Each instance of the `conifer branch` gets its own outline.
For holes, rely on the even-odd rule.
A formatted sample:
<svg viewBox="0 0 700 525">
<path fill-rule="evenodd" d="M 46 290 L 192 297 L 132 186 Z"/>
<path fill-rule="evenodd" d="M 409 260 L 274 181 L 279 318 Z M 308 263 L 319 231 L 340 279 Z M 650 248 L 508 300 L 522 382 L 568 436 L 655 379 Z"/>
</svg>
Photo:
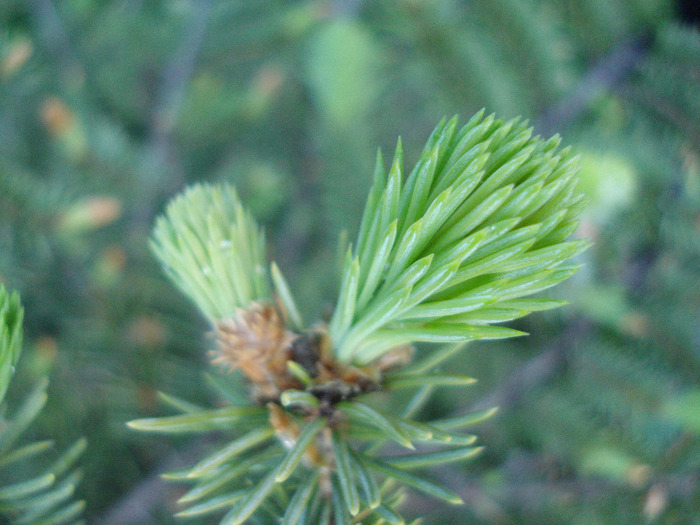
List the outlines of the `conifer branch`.
<svg viewBox="0 0 700 525">
<path fill-rule="evenodd" d="M 23 311 L 18 292 L 8 293 L 4 285 L 0 283 L 0 406 L 0 480 L 0 521 L 30 525 L 75 523 L 85 508 L 84 501 L 74 501 L 73 496 L 81 475 L 75 464 L 88 445 L 85 439 L 79 439 L 56 459 L 41 471 L 26 479 L 7 483 L 7 473 L 28 472 L 27 466 L 38 457 L 51 451 L 52 441 L 41 441 L 23 445 L 17 444 L 29 426 L 34 422 L 46 403 L 48 381 L 44 379 L 36 386 L 10 418 L 6 416 L 3 401 L 21 351 Z"/>
<path fill-rule="evenodd" d="M 487 325 L 525 315 L 537 307 L 523 303 L 521 308 L 503 308 L 503 304 L 551 287 L 570 276 L 576 268 L 561 265 L 588 247 L 586 240 L 566 241 L 583 203 L 583 196 L 575 190 L 576 157 L 567 149 L 559 149 L 559 137 L 546 140 L 532 136 L 532 130 L 518 118 L 505 123 L 491 115 L 484 118 L 482 110 L 458 131 L 456 118 L 438 124 L 410 175 L 404 177 L 400 141 L 388 176 L 384 176 L 379 156 L 374 183 L 363 217 L 355 251 L 347 255 L 338 305 L 328 329 L 339 361 L 366 364 L 395 347 L 416 342 L 452 342 L 519 335 L 516 331 L 500 328 L 487 329 Z"/>
<path fill-rule="evenodd" d="M 277 504 L 285 508 L 283 523 L 352 523 L 404 523 L 396 511 L 406 486 L 454 504 L 463 502 L 456 494 L 412 470 L 466 460 L 481 452 L 474 436 L 460 431 L 495 414 L 492 409 L 427 423 L 411 419 L 435 388 L 465 387 L 476 381 L 467 375 L 440 372 L 439 366 L 471 340 L 515 337 L 523 332 L 494 324 L 564 304 L 550 299 L 523 299 L 569 278 L 578 268 L 565 263 L 588 246 L 587 240 L 568 240 L 584 201 L 575 188 L 576 157 L 566 148 L 560 149 L 558 136 L 548 140 L 533 137 L 526 123 L 517 119 L 507 122 L 479 113 L 460 129 L 456 117 L 438 124 L 411 173 L 405 177 L 401 141 L 387 174 L 380 154 L 356 244 L 346 251 L 337 305 L 329 323 L 305 330 L 299 307 L 288 284 L 274 263 L 268 276 L 263 234 L 230 186 L 195 186 L 173 201 L 156 224 L 152 247 L 171 278 L 215 325 L 220 345 L 213 362 L 240 369 L 253 386 L 250 400 L 237 400 L 229 407 L 207 410 L 170 396 L 162 397 L 179 415 L 133 421 L 128 426 L 138 430 L 175 433 L 229 430 L 229 443 L 187 469 L 169 474 L 170 478 L 195 484 L 179 501 L 187 507 L 178 516 L 221 515 L 221 523 L 239 524 Z M 398 416 L 375 409 L 366 394 L 376 390 L 391 391 L 414 388 L 414 397 Z M 411 364 L 415 342 L 452 343 Z M 382 447 L 391 441 L 411 452 L 384 457 Z"/>
</svg>

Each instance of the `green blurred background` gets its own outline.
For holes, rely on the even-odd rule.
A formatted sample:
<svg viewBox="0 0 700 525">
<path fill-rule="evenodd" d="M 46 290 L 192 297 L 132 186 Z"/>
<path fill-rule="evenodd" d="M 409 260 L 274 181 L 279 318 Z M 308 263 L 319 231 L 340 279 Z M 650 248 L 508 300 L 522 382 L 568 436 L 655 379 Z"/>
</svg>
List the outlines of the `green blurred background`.
<svg viewBox="0 0 700 525">
<path fill-rule="evenodd" d="M 499 404 L 499 415 L 477 429 L 488 450 L 475 462 L 433 473 L 466 499 L 466 507 L 450 508 L 419 496 L 411 497 L 405 514 L 425 516 L 427 524 L 700 524 L 700 34 L 692 27 L 693 5 L 660 0 L 379 0 L 375 1 L 73 0 L 0 0 L 0 280 L 21 292 L 26 311 L 26 346 L 9 399 L 21 397 L 38 377 L 51 373 L 50 400 L 34 432 L 66 446 L 82 434 L 89 439 L 80 494 L 88 501 L 87 522 L 107 525 L 169 523 L 179 488 L 161 484 L 156 473 L 182 463 L 208 443 L 143 436 L 124 428 L 128 419 L 163 413 L 154 393 L 160 390 L 208 405 L 220 402 L 206 385 L 207 325 L 162 275 L 147 247 L 151 225 L 170 197 L 197 181 L 231 181 L 267 231 L 270 255 L 282 266 L 309 319 L 328 314 L 335 297 L 338 237 L 343 229 L 353 237 L 368 188 L 377 146 L 390 155 L 400 134 L 410 167 L 438 119 L 458 113 L 466 119 L 483 106 L 505 118 L 523 114 L 543 136 L 558 133 L 582 155 L 581 186 L 592 200 L 578 233 L 596 242 L 582 258 L 585 268 L 551 294 L 572 301 L 569 306 L 514 323 L 532 336 L 511 341 L 472 344 L 453 364 L 481 381 L 463 394 L 441 392 L 427 410 L 444 415 Z"/>
</svg>

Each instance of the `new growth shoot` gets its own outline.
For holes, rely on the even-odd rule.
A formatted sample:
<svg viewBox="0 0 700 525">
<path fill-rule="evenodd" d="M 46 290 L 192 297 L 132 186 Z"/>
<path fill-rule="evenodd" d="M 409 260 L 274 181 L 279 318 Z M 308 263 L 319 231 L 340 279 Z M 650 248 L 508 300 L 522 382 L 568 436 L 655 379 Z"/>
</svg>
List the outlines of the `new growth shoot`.
<svg viewBox="0 0 700 525">
<path fill-rule="evenodd" d="M 569 240 L 585 201 L 576 188 L 577 158 L 555 138 L 541 139 L 519 118 L 506 122 L 480 112 L 460 128 L 456 117 L 437 125 L 414 168 L 405 172 L 400 141 L 387 172 L 380 154 L 356 242 L 347 249 L 337 303 L 330 321 L 306 327 L 292 292 L 276 264 L 266 263 L 264 234 L 243 207 L 231 185 L 198 185 L 176 198 L 156 224 L 152 248 L 171 278 L 211 322 L 219 342 L 212 361 L 228 370 L 241 370 L 251 386 L 250 397 L 238 404 L 206 411 L 163 394 L 162 399 L 180 414 L 130 422 L 133 428 L 163 432 L 204 432 L 219 428 L 230 432 L 233 440 L 190 468 L 170 475 L 195 484 L 180 500 L 183 516 L 218 514 L 224 524 L 241 524 L 254 515 L 260 524 L 282 518 L 284 524 L 405 523 L 397 512 L 406 486 L 452 503 L 461 503 L 459 496 L 413 470 L 470 458 L 479 452 L 474 436 L 461 430 L 490 416 L 494 410 L 426 422 L 414 421 L 415 415 L 436 387 L 462 387 L 475 381 L 467 375 L 440 372 L 439 366 L 470 341 L 518 336 L 523 332 L 499 325 L 532 312 L 561 306 L 562 301 L 529 297 L 570 277 L 578 267 L 567 262 L 589 246 L 586 240 Z M 399 411 L 387 414 L 374 407 L 371 392 L 413 389 L 414 397 Z M 392 441 L 409 451 L 400 455 L 385 455 L 384 445 Z M 413 347 L 416 343 L 441 343 L 439 348 Z"/>
</svg>

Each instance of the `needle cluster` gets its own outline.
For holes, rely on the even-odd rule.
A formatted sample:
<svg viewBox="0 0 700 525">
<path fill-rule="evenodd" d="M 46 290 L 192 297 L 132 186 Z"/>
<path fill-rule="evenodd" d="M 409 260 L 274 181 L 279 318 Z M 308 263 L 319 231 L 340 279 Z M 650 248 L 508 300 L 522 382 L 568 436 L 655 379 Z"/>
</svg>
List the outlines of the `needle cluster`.
<svg viewBox="0 0 700 525">
<path fill-rule="evenodd" d="M 34 422 L 46 403 L 48 380 L 41 380 L 10 417 L 6 413 L 7 407 L 3 401 L 22 349 L 22 337 L 23 309 L 17 292 L 9 293 L 0 283 L 0 480 L 0 522 L 35 525 L 78 523 L 86 504 L 73 498 L 76 486 L 81 478 L 81 473 L 74 465 L 86 448 L 86 440 L 80 439 L 59 456 L 42 469 L 37 468 L 28 479 L 18 478 L 17 473 L 32 472 L 35 460 L 50 457 L 54 444 L 50 441 L 20 442 L 30 425 Z"/>
<path fill-rule="evenodd" d="M 527 298 L 570 277 L 578 267 L 565 263 L 588 246 L 587 240 L 569 240 L 585 200 L 575 189 L 577 160 L 556 136 L 546 141 L 533 135 L 526 122 L 516 119 L 507 122 L 479 113 L 460 129 L 457 118 L 439 123 L 414 168 L 406 176 L 400 140 L 387 174 L 380 155 L 355 246 L 348 246 L 338 300 L 330 322 L 307 328 L 285 279 L 274 263 L 268 268 L 264 252 L 264 235 L 230 186 L 195 186 L 173 201 L 155 227 L 153 249 L 170 276 L 210 320 L 219 340 L 213 362 L 242 371 L 252 387 L 249 398 L 212 411 L 164 394 L 160 398 L 180 414 L 134 421 L 129 426 L 153 432 L 192 433 L 223 430 L 232 434 L 231 441 L 191 467 L 167 476 L 195 484 L 179 501 L 185 508 L 178 516 L 221 515 L 221 524 L 280 522 L 285 524 L 405 523 L 397 511 L 407 486 L 455 504 L 461 497 L 413 470 L 471 458 L 481 449 L 464 429 L 494 414 L 493 410 L 421 423 L 414 417 L 436 387 L 461 387 L 475 382 L 470 376 L 440 372 L 440 365 L 470 341 L 523 335 L 517 329 L 494 325 L 563 304 L 559 300 Z M 399 389 L 413 389 L 411 400 L 397 413 L 385 413 L 373 406 L 373 391 L 392 392 Z M 436 351 L 415 350 L 414 343 L 443 343 Z M 404 453 L 387 453 L 391 442 L 403 448 Z"/>
</svg>

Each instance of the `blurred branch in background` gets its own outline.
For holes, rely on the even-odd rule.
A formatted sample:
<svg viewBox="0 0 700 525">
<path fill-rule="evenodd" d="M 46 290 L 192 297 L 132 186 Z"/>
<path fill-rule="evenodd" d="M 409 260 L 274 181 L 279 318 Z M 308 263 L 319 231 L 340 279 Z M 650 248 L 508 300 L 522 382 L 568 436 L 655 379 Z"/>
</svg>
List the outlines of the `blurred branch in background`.
<svg viewBox="0 0 700 525">
<path fill-rule="evenodd" d="M 700 288 L 700 223 L 700 37 L 696 28 L 678 22 L 675 3 L 667 0 L 495 0 L 488 2 L 300 1 L 2 0 L 0 22 L 0 279 L 21 292 L 26 312 L 26 348 L 15 380 L 20 389 L 51 371 L 50 399 L 37 423 L 37 434 L 62 436 L 64 446 L 84 434 L 90 445 L 82 459 L 86 481 L 79 486 L 89 522 L 121 514 L 122 523 L 144 523 L 132 510 L 147 506 L 152 524 L 172 522 L 153 473 L 174 459 L 173 447 L 188 451 L 185 440 L 155 447 L 124 429 L 123 421 L 161 413 L 156 391 L 173 392 L 208 406 L 222 401 L 202 387 L 200 374 L 209 342 L 201 338 L 203 323 L 181 296 L 165 282 L 146 246 L 148 228 L 167 198 L 187 182 L 234 182 L 250 211 L 265 224 L 269 246 L 309 318 L 330 310 L 338 229 L 347 228 L 352 237 L 369 184 L 376 145 L 390 152 L 400 132 L 409 165 L 435 122 L 445 115 L 474 113 L 482 107 L 507 116 L 524 115 L 545 135 L 558 132 L 582 155 L 582 187 L 592 201 L 580 234 L 596 241 L 568 294 L 573 303 L 561 311 L 511 325 L 534 334 L 513 344 L 479 345 L 449 366 L 481 379 L 470 398 L 439 397 L 427 413 L 462 413 L 477 406 L 501 404 L 501 415 L 479 429 L 487 454 L 466 470 L 444 473 L 470 502 L 453 521 L 472 519 L 474 523 L 692 523 L 700 503 L 700 393 Z M 429 512 L 421 499 L 411 497 L 416 515 Z M 425 523 L 444 523 L 436 511 Z"/>
<path fill-rule="evenodd" d="M 643 58 L 650 44 L 648 35 L 635 40 L 622 43 L 607 56 L 596 63 L 589 70 L 577 83 L 569 95 L 565 96 L 563 100 L 546 109 L 535 121 L 535 129 L 544 136 L 549 136 L 555 133 L 563 133 L 569 125 L 586 112 L 601 94 L 614 89 L 621 84 L 636 70 Z"/>
<path fill-rule="evenodd" d="M 56 58 L 52 68 L 62 77 L 61 81 L 67 85 L 75 85 L 80 83 L 84 80 L 85 71 L 70 41 L 70 37 L 52 0 L 28 0 L 32 13 L 32 17 L 35 27 L 35 32 L 45 47 Z"/>
<path fill-rule="evenodd" d="M 177 161 L 177 153 L 173 151 L 172 134 L 196 68 L 198 56 L 205 38 L 212 6 L 212 0 L 192 0 L 189 4 L 190 17 L 178 45 L 164 71 L 154 99 L 154 106 L 147 141 L 147 148 L 142 167 L 142 195 L 134 213 L 134 219 L 139 226 L 138 230 L 149 229 L 154 217 L 153 212 L 158 203 L 171 196 L 184 184 L 185 180 L 181 167 L 181 163 Z"/>
<path fill-rule="evenodd" d="M 170 501 L 172 497 L 172 488 L 162 479 L 161 474 L 181 468 L 185 468 L 202 455 L 202 451 L 211 444 L 210 439 L 200 439 L 192 443 L 189 443 L 185 449 L 171 452 L 148 476 L 144 478 L 102 515 L 93 518 L 92 523 L 103 525 L 124 525 L 139 524 L 146 525 L 158 522 L 156 510 L 162 506 L 164 501 Z"/>
</svg>

